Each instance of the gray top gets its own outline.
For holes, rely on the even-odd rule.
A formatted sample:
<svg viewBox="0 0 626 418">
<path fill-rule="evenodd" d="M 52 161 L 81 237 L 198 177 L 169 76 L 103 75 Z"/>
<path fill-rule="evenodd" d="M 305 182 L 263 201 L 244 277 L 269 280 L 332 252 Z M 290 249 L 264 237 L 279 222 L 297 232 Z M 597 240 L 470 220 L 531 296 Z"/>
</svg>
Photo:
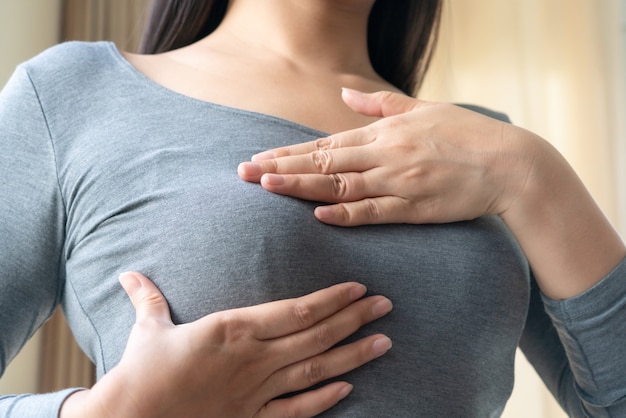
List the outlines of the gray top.
<svg viewBox="0 0 626 418">
<path fill-rule="evenodd" d="M 167 298 L 176 323 L 188 322 L 214 311 L 301 295 L 344 280 L 362 281 L 372 293 L 387 295 L 395 304 L 391 315 L 364 328 L 358 335 L 384 332 L 395 342 L 390 353 L 343 378 L 355 384 L 354 392 L 324 417 L 499 416 L 512 390 L 514 354 L 519 342 L 552 391 L 574 416 L 583 416 L 582 407 L 597 416 L 626 416 L 626 261 L 594 288 L 576 299 L 558 302 L 541 299 L 519 246 L 497 216 L 445 225 L 395 225 L 342 228 L 320 224 L 312 215 L 314 203 L 268 193 L 258 185 L 241 181 L 236 172 L 238 163 L 265 149 L 314 139 L 326 134 L 279 118 L 203 102 L 167 90 L 138 73 L 110 43 L 67 43 L 53 48 L 19 67 L 0 97 L 0 372 L 61 302 L 79 344 L 96 364 L 99 377 L 119 362 L 135 313 L 116 277 L 122 272 L 137 269 L 155 281 Z M 0 417 L 55 417 L 66 392 L 45 395 L 1 396 Z M 576 390 L 571 371 L 578 378 Z"/>
</svg>

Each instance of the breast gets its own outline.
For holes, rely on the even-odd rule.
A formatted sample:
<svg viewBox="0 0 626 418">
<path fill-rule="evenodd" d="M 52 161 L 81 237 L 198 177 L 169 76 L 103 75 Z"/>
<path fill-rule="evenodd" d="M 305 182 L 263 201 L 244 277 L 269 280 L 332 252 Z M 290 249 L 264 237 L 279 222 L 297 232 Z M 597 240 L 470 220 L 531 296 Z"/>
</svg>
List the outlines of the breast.
<svg viewBox="0 0 626 418">
<path fill-rule="evenodd" d="M 311 215 L 315 203 L 269 194 L 258 186 L 233 179 L 232 183 L 217 191 L 213 200 L 203 208 L 212 221 L 195 223 L 181 245 L 194 248 L 193 262 L 197 263 L 185 277 L 196 277 L 188 287 L 163 283 L 177 320 L 181 322 L 192 320 L 207 312 L 297 296 L 343 281 L 354 280 L 364 283 L 372 294 L 384 294 L 394 302 L 394 310 L 389 316 L 362 329 L 354 338 L 379 332 L 389 335 L 394 343 L 393 349 L 384 357 L 344 377 L 358 388 L 348 402 L 329 412 L 327 416 L 417 416 L 459 416 L 486 416 L 485 411 L 498 411 L 508 398 L 512 389 L 515 350 L 525 322 L 529 291 L 528 266 L 517 244 L 499 218 L 493 217 L 445 225 L 383 225 L 343 228 L 321 224 Z"/>
<path fill-rule="evenodd" d="M 113 159 L 90 155 L 92 168 L 82 173 L 81 181 L 73 182 L 69 235 L 67 271 L 73 295 L 90 318 L 82 318 L 94 331 L 82 337 L 103 372 L 116 365 L 135 315 L 116 278 L 121 271 L 139 270 L 151 277 L 167 297 L 175 323 L 185 323 L 215 311 L 302 295 L 339 282 L 353 280 L 364 283 L 372 294 L 384 294 L 395 303 L 392 314 L 363 328 L 354 338 L 380 331 L 390 336 L 395 344 L 389 354 L 343 377 L 355 385 L 353 394 L 325 416 L 486 416 L 497 413 L 512 390 L 514 354 L 525 321 L 529 290 L 529 270 L 520 248 L 498 217 L 443 225 L 381 225 L 344 228 L 325 225 L 313 218 L 314 203 L 268 193 L 258 185 L 244 182 L 236 175 L 237 164 L 256 152 L 283 144 L 284 137 L 296 143 L 313 137 L 273 120 L 260 130 L 255 119 L 243 129 L 212 131 L 208 125 L 199 130 L 214 133 L 206 138 L 196 135 L 186 143 L 184 122 L 173 145 L 166 135 L 151 131 L 149 147 L 132 142 L 122 154 L 134 156 L 120 165 Z M 103 140 L 102 154 L 106 155 L 111 143 Z"/>
</svg>

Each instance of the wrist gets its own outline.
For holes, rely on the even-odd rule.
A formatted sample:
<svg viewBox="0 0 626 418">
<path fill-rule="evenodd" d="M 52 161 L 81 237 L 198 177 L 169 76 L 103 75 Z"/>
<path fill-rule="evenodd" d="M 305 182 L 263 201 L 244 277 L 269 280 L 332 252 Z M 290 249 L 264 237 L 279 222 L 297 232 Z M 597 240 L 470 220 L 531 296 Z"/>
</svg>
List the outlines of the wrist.
<svg viewBox="0 0 626 418">
<path fill-rule="evenodd" d="M 127 418 L 142 416 L 137 409 L 130 394 L 130 392 L 126 387 L 124 378 L 119 373 L 118 369 L 114 368 L 91 388 L 77 391 L 68 396 L 62 405 L 59 414 L 59 418 L 82 418 L 86 417 L 95 418 Z"/>
<path fill-rule="evenodd" d="M 546 150 L 546 145 L 550 147 L 544 140 L 531 132 L 509 124 L 503 124 L 501 142 L 497 160 L 492 169 L 492 175 L 499 186 L 499 197 L 496 209 L 497 214 L 505 218 L 518 207 L 527 205 L 529 201 L 541 199 L 540 195 L 546 192 L 544 179 L 546 175 L 546 168 L 551 166 L 547 160 L 550 155 Z"/>
<path fill-rule="evenodd" d="M 529 170 L 523 187 L 507 209 L 499 214 L 516 237 L 529 262 L 535 277 L 544 294 L 553 299 L 567 299 L 586 291 L 607 275 L 623 258 L 626 252 L 623 242 L 573 169 L 557 150 L 538 136 L 528 152 L 533 162 Z"/>
<path fill-rule="evenodd" d="M 98 411 L 93 402 L 92 394 L 90 389 L 82 389 L 72 393 L 67 397 L 61 406 L 59 413 L 59 418 L 78 418 L 87 416 L 97 418 L 103 418 L 106 416 Z"/>
</svg>

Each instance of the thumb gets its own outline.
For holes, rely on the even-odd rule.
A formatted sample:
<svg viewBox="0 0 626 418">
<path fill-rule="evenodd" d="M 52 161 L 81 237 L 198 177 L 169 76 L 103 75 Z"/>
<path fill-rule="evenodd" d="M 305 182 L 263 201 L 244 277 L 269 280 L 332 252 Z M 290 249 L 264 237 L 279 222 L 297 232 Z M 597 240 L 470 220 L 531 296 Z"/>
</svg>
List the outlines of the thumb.
<svg viewBox="0 0 626 418">
<path fill-rule="evenodd" d="M 141 274 L 136 272 L 126 272 L 119 275 L 119 280 L 122 286 L 128 295 L 136 311 L 136 322 L 141 322 L 149 319 L 173 325 L 169 308 L 167 302 L 162 294 L 153 282 Z"/>
<path fill-rule="evenodd" d="M 403 94 L 386 91 L 381 91 L 373 93 L 365 93 L 352 89 L 342 88 L 342 99 L 350 108 L 356 112 L 367 116 L 382 117 L 392 116 L 408 112 L 419 106 L 420 102 L 416 99 Z"/>
</svg>

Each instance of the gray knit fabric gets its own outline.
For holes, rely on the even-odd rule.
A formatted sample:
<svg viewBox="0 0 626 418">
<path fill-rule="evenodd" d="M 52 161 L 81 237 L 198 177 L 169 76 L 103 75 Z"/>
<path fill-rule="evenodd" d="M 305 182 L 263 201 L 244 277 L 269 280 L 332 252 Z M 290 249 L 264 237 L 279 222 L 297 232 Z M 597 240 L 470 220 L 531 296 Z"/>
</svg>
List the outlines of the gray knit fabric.
<svg viewBox="0 0 626 418">
<path fill-rule="evenodd" d="M 343 377 L 355 385 L 354 392 L 324 417 L 499 417 L 512 389 L 515 350 L 520 343 L 549 386 L 574 416 L 583 416 L 583 407 L 596 416 L 626 416 L 626 308 L 626 261 L 587 294 L 564 302 L 542 301 L 517 243 L 497 216 L 445 225 L 395 225 L 343 228 L 324 225 L 311 216 L 315 203 L 267 193 L 259 186 L 238 179 L 236 165 L 265 149 L 315 139 L 325 134 L 279 118 L 203 102 L 173 92 L 155 84 L 133 69 L 110 43 L 68 43 L 52 48 L 18 68 L 0 96 L 0 372 L 60 303 L 76 337 L 101 376 L 118 363 L 134 320 L 134 310 L 117 279 L 122 271 L 139 270 L 155 281 L 168 299 L 176 323 L 190 322 L 211 312 L 301 295 L 343 281 L 361 281 L 375 294 L 384 294 L 395 303 L 391 315 L 363 328 L 357 336 L 380 332 L 390 335 L 395 345 L 387 355 Z M 0 417 L 55 417 L 68 391 L 45 395 L 1 396 Z M 570 362 L 544 307 L 545 302 L 565 343 Z M 575 389 L 571 368 L 582 387 Z"/>
</svg>

